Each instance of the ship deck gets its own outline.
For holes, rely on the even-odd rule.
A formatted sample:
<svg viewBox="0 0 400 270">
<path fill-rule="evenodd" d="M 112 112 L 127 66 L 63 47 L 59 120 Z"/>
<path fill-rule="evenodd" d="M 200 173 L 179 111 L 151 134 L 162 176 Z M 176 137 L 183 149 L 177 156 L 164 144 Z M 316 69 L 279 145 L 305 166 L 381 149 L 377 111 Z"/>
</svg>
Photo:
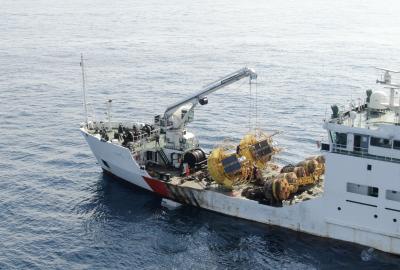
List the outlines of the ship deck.
<svg viewBox="0 0 400 270">
<path fill-rule="evenodd" d="M 341 115 L 341 117 L 335 118 L 330 120 L 329 122 L 339 124 L 350 127 L 363 128 L 374 130 L 378 129 L 380 125 L 399 125 L 399 118 L 394 110 L 393 110 L 369 111 L 366 105 L 362 105 L 346 112 Z M 351 114 L 355 115 L 353 119 L 351 118 Z"/>
<path fill-rule="evenodd" d="M 232 197 L 249 200 L 245 196 L 241 195 L 246 188 L 264 188 L 256 181 L 249 181 L 249 182 L 236 185 L 231 189 L 222 186 L 213 181 L 209 175 L 206 166 L 188 175 L 182 175 L 180 171 L 175 169 L 163 167 L 153 164 L 145 168 L 152 177 L 157 178 L 177 187 L 188 188 L 198 190 L 207 190 L 223 194 Z M 292 205 L 322 196 L 324 189 L 323 175 L 320 180 L 313 184 L 302 188 L 287 200 L 284 200 L 280 203 L 272 206 L 285 206 Z M 274 164 L 270 164 L 266 169 L 262 171 L 263 178 L 266 178 L 277 175 L 279 171 L 279 167 Z M 168 175 L 168 180 L 164 179 L 165 175 Z M 266 203 L 262 200 L 257 200 L 261 203 Z"/>
</svg>

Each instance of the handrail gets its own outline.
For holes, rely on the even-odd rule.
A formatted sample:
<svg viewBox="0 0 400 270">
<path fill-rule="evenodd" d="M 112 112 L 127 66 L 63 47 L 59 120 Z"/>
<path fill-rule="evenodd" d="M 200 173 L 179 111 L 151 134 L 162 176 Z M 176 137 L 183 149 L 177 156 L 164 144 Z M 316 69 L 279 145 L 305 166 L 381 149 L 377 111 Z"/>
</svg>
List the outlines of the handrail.
<svg viewBox="0 0 400 270">
<path fill-rule="evenodd" d="M 134 141 L 138 141 L 153 137 L 156 135 L 154 134 L 159 134 L 160 130 L 161 129 L 155 129 L 151 131 L 150 130 L 150 135 L 144 132 L 143 134 L 143 132 L 138 135 L 134 136 L 133 135 Z"/>
<path fill-rule="evenodd" d="M 344 145 L 340 144 L 331 144 L 332 146 L 332 152 L 335 153 L 342 154 L 359 157 L 384 161 L 392 162 L 396 163 L 400 163 L 400 159 L 390 157 L 386 156 L 381 156 L 370 154 L 368 152 L 368 148 L 356 147 L 355 148 L 362 150 L 360 151 L 350 151 L 345 148 L 346 147 L 340 147 Z"/>
<path fill-rule="evenodd" d="M 150 141 L 158 135 L 160 131 L 160 129 L 155 129 L 150 132 L 150 136 L 146 133 L 141 133 L 140 135 L 134 136 L 134 141 L 130 143 L 130 146 L 132 153 L 135 153 L 140 151 L 140 149 L 145 143 Z"/>
</svg>

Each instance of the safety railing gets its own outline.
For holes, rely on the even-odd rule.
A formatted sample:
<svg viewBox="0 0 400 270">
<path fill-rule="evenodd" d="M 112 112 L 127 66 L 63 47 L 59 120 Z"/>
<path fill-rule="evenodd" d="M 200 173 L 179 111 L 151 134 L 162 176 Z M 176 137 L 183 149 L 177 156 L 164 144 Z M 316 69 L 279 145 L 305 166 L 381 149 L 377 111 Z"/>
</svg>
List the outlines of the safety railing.
<svg viewBox="0 0 400 270">
<path fill-rule="evenodd" d="M 141 151 L 144 145 L 149 142 L 152 141 L 156 141 L 157 143 L 157 136 L 159 139 L 160 129 L 155 129 L 151 131 L 150 132 L 150 133 L 143 132 L 137 135 L 134 135 L 133 138 L 133 142 L 131 142 L 129 143 L 129 147 L 133 153 L 135 153 Z"/>
<path fill-rule="evenodd" d="M 159 134 L 160 130 L 158 129 L 153 129 L 155 130 L 151 130 L 150 133 L 145 132 L 141 131 L 142 132 L 137 135 L 134 135 L 133 138 L 135 142 L 138 141 L 146 141 L 150 139 L 155 138 L 156 135 Z"/>
<path fill-rule="evenodd" d="M 400 163 L 400 159 L 390 157 L 386 156 L 382 156 L 370 154 L 368 152 L 368 148 L 358 147 L 354 147 L 354 151 L 350 151 L 346 149 L 346 145 L 338 144 L 331 144 L 332 151 L 330 152 L 341 154 L 359 157 L 377 160 L 392 162 L 396 163 Z"/>
</svg>

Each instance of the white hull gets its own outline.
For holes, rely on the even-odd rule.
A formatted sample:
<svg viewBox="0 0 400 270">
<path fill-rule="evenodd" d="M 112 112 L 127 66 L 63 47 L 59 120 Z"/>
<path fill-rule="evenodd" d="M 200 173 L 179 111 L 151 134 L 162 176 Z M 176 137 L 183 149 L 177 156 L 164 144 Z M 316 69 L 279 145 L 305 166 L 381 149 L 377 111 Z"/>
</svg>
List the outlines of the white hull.
<svg viewBox="0 0 400 270">
<path fill-rule="evenodd" d="M 324 196 L 287 206 L 279 207 L 268 206 L 255 201 L 240 197 L 231 196 L 210 190 L 198 189 L 172 185 L 157 179 L 152 179 L 150 175 L 138 165 L 128 149 L 111 143 L 103 141 L 81 129 L 84 136 L 96 158 L 103 169 L 133 184 L 172 200 L 232 216 L 267 224 L 275 225 L 323 237 L 327 237 L 355 243 L 371 247 L 391 253 L 400 254 L 400 212 L 391 211 L 385 208 L 400 209 L 398 205 L 381 205 L 376 202 L 367 202 L 371 205 L 377 205 L 377 207 L 369 207 L 363 204 L 353 203 L 348 201 L 359 201 L 358 194 L 345 194 L 336 189 L 345 189 L 345 181 L 339 181 L 332 177 L 334 174 L 341 176 L 335 172 L 331 171 L 328 165 L 326 175 L 325 188 L 333 190 L 327 195 L 326 191 Z M 346 164 L 359 164 L 363 166 L 363 160 L 357 161 L 357 157 L 345 156 L 332 153 L 326 153 L 327 165 L 334 159 L 338 159 L 337 163 L 343 163 L 343 171 L 346 172 Z M 394 168 L 397 172 L 397 179 L 400 174 L 400 167 L 397 163 Z M 374 166 L 378 166 L 380 161 L 368 160 Z M 399 222 L 389 222 L 397 218 Z M 380 218 L 374 218 L 375 213 Z M 365 198 L 371 200 L 376 198 Z"/>
</svg>

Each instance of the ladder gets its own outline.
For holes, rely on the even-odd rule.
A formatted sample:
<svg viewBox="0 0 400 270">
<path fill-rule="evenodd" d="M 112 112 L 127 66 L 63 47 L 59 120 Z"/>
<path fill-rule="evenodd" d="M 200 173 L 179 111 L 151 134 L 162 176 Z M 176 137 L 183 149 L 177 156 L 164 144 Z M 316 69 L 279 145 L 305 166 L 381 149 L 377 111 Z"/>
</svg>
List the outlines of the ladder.
<svg viewBox="0 0 400 270">
<path fill-rule="evenodd" d="M 161 147 L 157 152 L 163 161 L 166 166 L 170 165 L 170 164 L 169 160 L 167 156 Z"/>
</svg>

